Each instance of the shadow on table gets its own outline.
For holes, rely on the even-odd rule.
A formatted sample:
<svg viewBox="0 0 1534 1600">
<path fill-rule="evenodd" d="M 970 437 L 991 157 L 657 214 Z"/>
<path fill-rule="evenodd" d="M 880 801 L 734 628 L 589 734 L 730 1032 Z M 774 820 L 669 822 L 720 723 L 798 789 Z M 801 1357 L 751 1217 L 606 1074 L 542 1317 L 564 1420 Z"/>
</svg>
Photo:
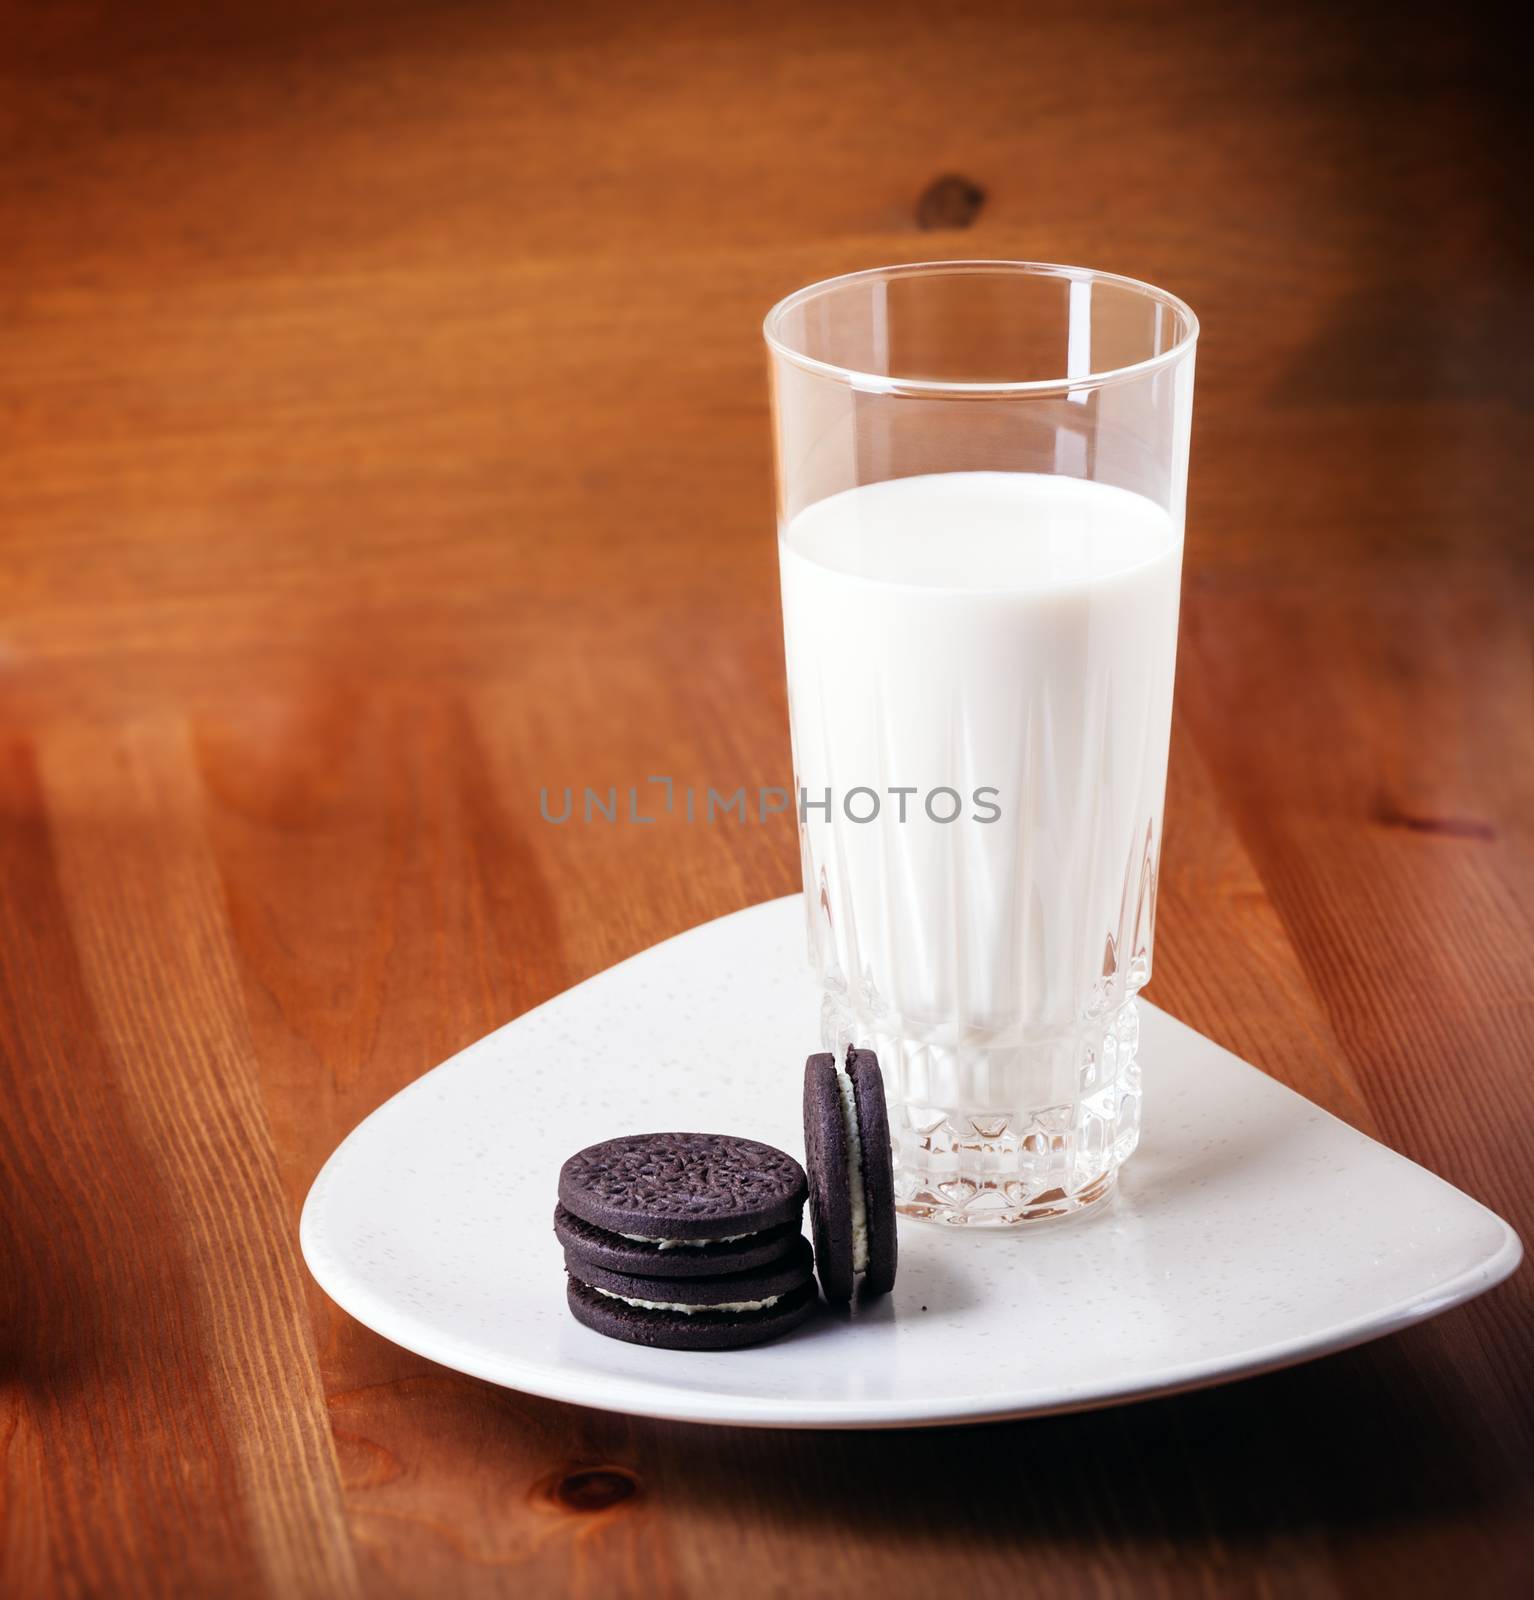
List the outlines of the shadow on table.
<svg viewBox="0 0 1534 1600">
<path fill-rule="evenodd" d="M 1406 1354 L 1400 1340 L 1226 1387 L 1090 1413 L 961 1428 L 851 1433 L 751 1432 L 667 1424 L 656 1454 L 668 1499 L 705 1513 L 723 1512 L 747 1481 L 753 1511 L 909 1545 L 1020 1545 L 1041 1539 L 1093 1545 L 1103 1540 L 1261 1542 L 1276 1534 L 1432 1520 L 1497 1503 L 1516 1491 L 1518 1474 L 1492 1435 L 1474 1425 L 1474 1402 L 1452 1371 L 1431 1368 L 1436 1341 Z"/>
</svg>

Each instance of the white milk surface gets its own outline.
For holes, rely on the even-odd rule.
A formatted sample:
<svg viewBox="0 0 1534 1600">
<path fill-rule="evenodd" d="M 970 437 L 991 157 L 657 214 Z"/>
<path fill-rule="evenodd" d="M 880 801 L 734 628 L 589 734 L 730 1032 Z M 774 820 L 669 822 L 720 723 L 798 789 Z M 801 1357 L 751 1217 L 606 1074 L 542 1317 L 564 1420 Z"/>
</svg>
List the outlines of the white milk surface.
<svg viewBox="0 0 1534 1600">
<path fill-rule="evenodd" d="M 809 506 L 779 532 L 787 666 L 797 782 L 815 802 L 832 789 L 832 816 L 812 806 L 801 829 L 819 960 L 871 1031 L 981 1055 L 1070 1033 L 1091 1001 L 1116 1005 L 1146 977 L 1171 713 L 1182 533 L 1160 506 L 1128 491 L 1083 480 L 1020 473 L 977 472 L 908 477 L 855 488 Z M 926 799 L 939 785 L 960 792 L 962 816 L 945 824 L 927 816 Z M 881 806 L 874 822 L 849 821 L 842 799 L 852 789 L 875 789 Z M 895 786 L 914 788 L 900 823 Z M 946 793 L 934 801 L 939 817 L 955 807 Z M 852 809 L 865 816 L 873 801 L 859 793 Z"/>
</svg>

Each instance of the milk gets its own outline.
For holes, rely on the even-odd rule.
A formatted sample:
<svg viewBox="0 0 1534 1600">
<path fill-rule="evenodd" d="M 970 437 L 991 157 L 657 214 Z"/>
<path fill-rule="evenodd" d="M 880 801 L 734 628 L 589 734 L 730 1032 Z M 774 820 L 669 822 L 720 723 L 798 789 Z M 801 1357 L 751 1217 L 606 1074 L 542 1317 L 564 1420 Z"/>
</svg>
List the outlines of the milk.
<svg viewBox="0 0 1534 1600">
<path fill-rule="evenodd" d="M 779 531 L 787 671 L 811 945 L 827 989 L 828 1029 L 875 1045 L 900 1096 L 942 1108 L 996 1107 L 999 1115 L 1068 1102 L 1103 1077 L 1103 1025 L 1148 977 L 1175 656 L 1182 531 L 1158 504 L 1113 486 L 1057 476 L 978 471 L 909 477 L 857 487 L 808 506 Z"/>
</svg>

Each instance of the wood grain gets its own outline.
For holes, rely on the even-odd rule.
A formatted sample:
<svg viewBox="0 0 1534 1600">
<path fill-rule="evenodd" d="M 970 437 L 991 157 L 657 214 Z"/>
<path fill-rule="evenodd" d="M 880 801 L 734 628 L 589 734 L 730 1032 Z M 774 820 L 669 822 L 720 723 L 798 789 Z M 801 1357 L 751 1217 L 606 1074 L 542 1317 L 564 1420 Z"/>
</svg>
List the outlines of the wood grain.
<svg viewBox="0 0 1534 1600">
<path fill-rule="evenodd" d="M 759 317 L 797 283 L 873 262 L 976 254 L 1088 261 L 1167 284 L 1204 317 L 1155 1000 L 1531 1230 L 1525 1132 L 1534 1116 L 1534 533 L 1528 516 L 1534 373 L 1520 63 L 1492 11 L 1110 2 L 1075 15 L 977 3 L 539 8 L 391 0 L 6 8 L 0 80 L 0 1578 L 4 1595 L 819 1594 L 1522 1594 L 1534 1583 L 1529 1278 L 1385 1343 L 1221 1391 L 1083 1417 L 929 1434 L 801 1437 L 652 1425 L 506 1394 L 424 1364 L 351 1323 L 307 1279 L 295 1248 L 298 1205 L 336 1140 L 394 1089 L 501 1021 L 662 936 L 797 885 L 792 824 L 550 827 L 539 788 L 784 783 L 788 765 Z"/>
</svg>

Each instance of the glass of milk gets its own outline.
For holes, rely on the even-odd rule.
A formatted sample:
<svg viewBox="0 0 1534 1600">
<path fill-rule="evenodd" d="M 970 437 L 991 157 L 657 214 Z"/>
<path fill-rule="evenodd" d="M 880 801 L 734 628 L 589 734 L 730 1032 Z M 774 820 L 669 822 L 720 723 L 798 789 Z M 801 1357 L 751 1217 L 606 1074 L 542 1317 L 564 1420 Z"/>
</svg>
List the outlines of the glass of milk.
<svg viewBox="0 0 1534 1600">
<path fill-rule="evenodd" d="M 957 1225 L 1005 1226 L 1074 1214 L 1105 1203 L 1138 1139 L 1142 1100 L 1135 996 L 1150 976 L 1174 670 L 1197 319 L 1183 302 L 1144 283 L 1100 272 L 1035 263 L 974 261 L 897 266 L 831 279 L 793 293 L 767 315 L 777 451 L 778 527 L 788 689 L 810 954 L 822 985 L 822 1046 L 876 1049 L 891 1100 L 897 1203 L 903 1214 Z"/>
</svg>

